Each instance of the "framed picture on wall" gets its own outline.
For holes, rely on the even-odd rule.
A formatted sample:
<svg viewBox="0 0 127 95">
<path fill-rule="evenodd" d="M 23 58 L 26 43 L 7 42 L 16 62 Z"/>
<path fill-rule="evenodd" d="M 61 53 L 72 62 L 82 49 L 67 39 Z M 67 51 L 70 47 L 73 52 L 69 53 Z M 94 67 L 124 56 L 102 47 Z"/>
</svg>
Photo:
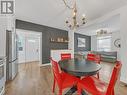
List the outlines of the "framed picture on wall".
<svg viewBox="0 0 127 95">
<path fill-rule="evenodd" d="M 86 47 L 86 39 L 84 38 L 78 38 L 78 47 Z"/>
</svg>

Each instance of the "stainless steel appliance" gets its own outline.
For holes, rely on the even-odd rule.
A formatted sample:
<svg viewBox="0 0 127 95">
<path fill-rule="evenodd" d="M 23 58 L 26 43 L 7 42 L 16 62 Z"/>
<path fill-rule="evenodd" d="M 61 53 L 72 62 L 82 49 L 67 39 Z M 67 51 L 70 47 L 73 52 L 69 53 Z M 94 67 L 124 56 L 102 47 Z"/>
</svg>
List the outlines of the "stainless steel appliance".
<svg viewBox="0 0 127 95">
<path fill-rule="evenodd" d="M 1 60 L 0 65 L 0 81 L 4 76 L 4 67 L 3 60 Z"/>
<path fill-rule="evenodd" d="M 7 59 L 6 70 L 7 68 L 6 73 L 6 80 L 8 81 L 9 80 L 13 80 L 18 72 L 18 58 L 17 43 L 17 37 L 15 32 L 9 31 L 7 29 L 6 34 L 7 35 L 6 38 L 7 43 L 6 46 L 6 53 Z"/>
<path fill-rule="evenodd" d="M 4 57 L 0 57 L 0 95 L 4 95 L 5 90 L 5 86 L 6 76 L 6 58 Z"/>
</svg>

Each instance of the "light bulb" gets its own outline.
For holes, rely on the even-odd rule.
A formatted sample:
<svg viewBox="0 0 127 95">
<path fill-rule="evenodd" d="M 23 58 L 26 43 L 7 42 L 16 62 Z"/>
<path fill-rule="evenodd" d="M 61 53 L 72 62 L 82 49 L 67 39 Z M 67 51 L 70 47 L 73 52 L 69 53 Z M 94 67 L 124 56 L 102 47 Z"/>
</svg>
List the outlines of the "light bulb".
<svg viewBox="0 0 127 95">
<path fill-rule="evenodd" d="M 67 19 L 66 21 L 67 25 L 69 22 Z"/>
<path fill-rule="evenodd" d="M 85 20 L 84 22 L 83 20 L 83 24 L 86 24 Z"/>
<path fill-rule="evenodd" d="M 74 12 L 73 14 L 75 17 L 76 13 L 76 12 Z"/>
<path fill-rule="evenodd" d="M 72 26 L 70 23 L 69 27 L 71 28 Z"/>
<path fill-rule="evenodd" d="M 84 18 L 87 16 L 84 14 L 81 16 Z"/>
</svg>

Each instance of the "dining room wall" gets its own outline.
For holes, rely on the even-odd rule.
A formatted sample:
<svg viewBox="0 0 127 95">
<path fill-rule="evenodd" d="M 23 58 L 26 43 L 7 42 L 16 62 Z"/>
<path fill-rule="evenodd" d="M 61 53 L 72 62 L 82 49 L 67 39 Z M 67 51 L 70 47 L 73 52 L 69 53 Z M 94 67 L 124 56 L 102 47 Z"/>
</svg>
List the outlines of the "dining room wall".
<svg viewBox="0 0 127 95">
<path fill-rule="evenodd" d="M 6 32 L 7 22 L 7 18 L 4 17 L 0 17 L 0 56 L 6 56 Z"/>
<path fill-rule="evenodd" d="M 120 60 L 120 48 L 118 48 L 114 45 L 114 41 L 117 39 L 120 39 L 120 31 L 118 31 L 120 30 L 116 31 L 109 35 L 110 37 L 111 35 L 111 52 L 117 52 L 117 60 Z M 97 37 L 98 36 L 95 35 L 91 36 L 91 51 L 97 51 Z"/>
<path fill-rule="evenodd" d="M 25 21 L 19 20 L 17 18 L 16 23 L 16 29 L 20 29 L 33 31 L 38 32 L 42 32 L 42 64 L 50 63 L 49 56 L 50 58 L 50 51 L 53 49 L 57 50 L 58 49 L 68 49 L 68 43 L 51 43 L 50 39 L 53 38 L 61 37 L 68 38 L 68 31 L 63 30 L 59 29 L 46 26 L 33 23 Z"/>
<path fill-rule="evenodd" d="M 74 33 L 74 50 L 75 52 L 86 51 L 90 51 L 91 49 L 91 36 L 89 36 L 77 33 Z M 85 40 L 85 47 L 78 47 L 78 38 L 84 38 Z"/>
<path fill-rule="evenodd" d="M 127 14 L 127 5 L 125 6 L 124 6 L 118 9 L 106 14 L 106 15 L 103 16 L 91 22 L 90 24 L 93 24 L 97 22 L 103 21 L 110 18 L 111 17 L 115 15 L 120 15 L 120 34 L 119 34 L 121 39 L 121 43 L 120 54 L 120 60 L 122 64 L 121 74 L 120 77 L 120 81 L 125 82 L 123 83 L 127 83 L 127 68 L 126 70 L 127 64 L 127 57 L 126 59 L 127 53 L 127 36 L 126 38 L 127 32 L 127 18 L 126 20 Z"/>
<path fill-rule="evenodd" d="M 91 38 L 91 51 L 97 51 L 97 36 L 96 35 L 92 35 Z"/>
<path fill-rule="evenodd" d="M 120 54 L 122 65 L 121 73 L 121 77 L 120 80 L 125 83 L 127 83 L 127 68 L 126 70 L 127 64 L 127 57 L 126 59 L 127 53 L 127 36 L 126 38 L 127 32 L 127 18 L 126 20 L 127 14 L 127 6 L 123 7 L 120 11 L 120 33 L 121 43 Z"/>
</svg>

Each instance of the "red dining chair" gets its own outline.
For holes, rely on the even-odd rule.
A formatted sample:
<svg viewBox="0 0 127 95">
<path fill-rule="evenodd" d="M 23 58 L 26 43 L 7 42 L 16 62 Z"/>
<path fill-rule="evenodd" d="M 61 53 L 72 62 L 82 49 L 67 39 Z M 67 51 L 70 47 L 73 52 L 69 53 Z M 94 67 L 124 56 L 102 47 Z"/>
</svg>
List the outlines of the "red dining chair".
<svg viewBox="0 0 127 95">
<path fill-rule="evenodd" d="M 69 53 L 62 53 L 61 56 L 61 60 L 67 59 L 71 59 L 71 54 Z"/>
<path fill-rule="evenodd" d="M 54 94 L 56 82 L 59 88 L 59 94 L 57 95 L 62 95 L 62 93 L 63 89 L 75 86 L 76 84 L 77 86 L 78 78 L 75 77 L 70 75 L 63 72 L 60 72 L 59 70 L 59 66 L 57 62 L 51 59 L 50 58 L 51 62 L 54 76 L 53 90 L 52 90 Z"/>
<path fill-rule="evenodd" d="M 103 82 L 97 78 L 95 77 L 94 76 L 85 78 L 79 81 L 78 86 L 78 94 L 80 95 L 82 94 L 80 94 L 83 89 L 84 89 L 89 93 L 93 95 L 115 95 L 114 90 L 115 84 L 118 78 L 119 74 L 122 64 L 121 63 L 117 61 L 116 64 L 116 65 L 113 70 L 111 78 L 109 84 L 108 84 L 104 82 Z"/>
<path fill-rule="evenodd" d="M 87 54 L 87 60 L 96 62 L 96 63 L 100 64 L 101 57 L 99 56 L 101 55 L 91 54 Z M 98 80 L 100 78 L 99 73 L 98 71 L 97 76 Z"/>
<path fill-rule="evenodd" d="M 94 61 L 99 64 L 100 64 L 101 59 L 100 55 L 92 54 L 87 54 L 87 60 Z"/>
<path fill-rule="evenodd" d="M 87 54 L 87 60 L 94 61 L 95 61 L 95 54 Z"/>
</svg>

